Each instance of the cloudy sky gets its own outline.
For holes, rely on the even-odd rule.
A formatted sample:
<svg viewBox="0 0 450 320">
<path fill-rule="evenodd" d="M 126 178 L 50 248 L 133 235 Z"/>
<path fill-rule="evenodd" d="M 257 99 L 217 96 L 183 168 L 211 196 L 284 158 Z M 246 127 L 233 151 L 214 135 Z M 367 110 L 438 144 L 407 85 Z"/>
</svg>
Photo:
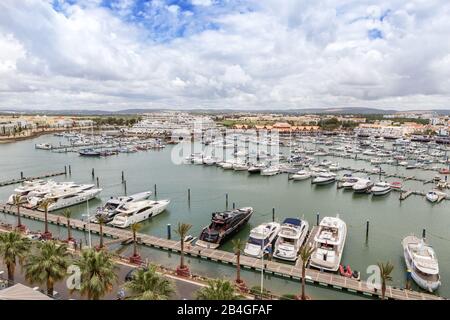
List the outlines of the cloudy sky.
<svg viewBox="0 0 450 320">
<path fill-rule="evenodd" d="M 450 108 L 450 0 L 246 0 L 26 0 L 0 0 L 0 108 L 69 109 L 91 109 L 114 110 L 132 108 L 199 108 L 282 109 L 320 107 L 368 107 L 410 109 Z"/>
</svg>

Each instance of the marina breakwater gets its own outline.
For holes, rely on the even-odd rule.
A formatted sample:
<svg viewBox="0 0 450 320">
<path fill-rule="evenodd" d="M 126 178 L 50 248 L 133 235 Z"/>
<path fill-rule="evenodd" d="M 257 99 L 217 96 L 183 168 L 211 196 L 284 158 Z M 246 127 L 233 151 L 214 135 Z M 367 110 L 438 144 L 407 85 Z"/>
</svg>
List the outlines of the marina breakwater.
<svg viewBox="0 0 450 320">
<path fill-rule="evenodd" d="M 368 282 L 344 277 L 333 273 L 323 272 L 311 268 L 307 268 L 305 278 L 306 282 L 315 285 L 336 290 L 346 291 L 367 296 L 379 297 L 381 294 L 380 290 L 374 290 Z M 269 273 L 277 276 L 289 278 L 295 280 L 301 280 L 301 263 L 297 262 L 296 265 L 291 265 L 269 260 L 265 260 L 263 265 L 262 260 L 246 256 L 241 256 L 240 263 L 243 268 L 259 271 L 263 269 L 265 273 Z M 201 248 L 194 245 L 185 245 L 184 253 L 190 256 L 213 261 L 220 263 L 234 265 L 236 264 L 236 257 L 233 253 L 216 249 Z M 387 286 L 386 295 L 387 299 L 404 300 L 443 300 L 441 297 L 431 294 Z M 180 241 L 171 240 L 140 233 L 136 235 L 140 240 L 141 244 L 150 247 L 179 253 L 181 249 Z M 129 230 L 116 228 L 108 226 L 103 226 L 103 234 L 111 238 L 126 241 L 132 237 L 132 232 Z M 44 221 L 44 213 L 39 211 L 21 208 L 21 215 L 26 218 L 39 221 Z M 49 213 L 47 222 L 65 227 L 68 223 L 64 217 Z M 87 222 L 76 219 L 71 219 L 71 227 L 78 230 L 87 231 Z M 1 204 L 0 211 L 6 214 L 17 215 L 17 207 Z M 100 233 L 100 227 L 96 224 L 89 224 L 90 231 L 94 233 Z M 311 230 L 309 238 L 305 241 L 310 242 L 315 233 L 316 227 Z"/>
</svg>

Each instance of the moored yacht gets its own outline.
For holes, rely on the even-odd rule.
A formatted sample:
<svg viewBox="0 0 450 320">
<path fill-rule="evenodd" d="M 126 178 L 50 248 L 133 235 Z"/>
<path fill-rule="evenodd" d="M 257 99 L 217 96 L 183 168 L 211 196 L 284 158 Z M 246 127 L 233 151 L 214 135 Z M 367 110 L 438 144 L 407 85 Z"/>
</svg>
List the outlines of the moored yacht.
<svg viewBox="0 0 450 320">
<path fill-rule="evenodd" d="M 295 218 L 286 218 L 282 224 L 278 237 L 275 243 L 274 255 L 273 256 L 279 259 L 291 261 L 295 261 L 298 257 L 298 253 L 308 233 L 309 225 L 306 220 L 302 220 Z"/>
<path fill-rule="evenodd" d="M 434 203 L 438 201 L 441 197 L 446 197 L 446 193 L 440 191 L 435 189 L 431 190 L 426 194 L 426 199 L 430 202 Z"/>
<path fill-rule="evenodd" d="M 248 168 L 248 172 L 253 174 L 254 173 L 260 173 L 261 171 L 262 170 L 266 168 L 266 165 L 262 164 L 256 164 L 252 165 Z"/>
<path fill-rule="evenodd" d="M 319 173 L 319 175 L 312 180 L 313 185 L 314 184 L 321 185 L 329 184 L 335 182 L 336 178 L 336 174 L 329 172 L 321 172 L 323 173 Z"/>
<path fill-rule="evenodd" d="M 278 166 L 271 166 L 267 168 L 261 170 L 260 175 L 265 176 L 270 176 L 275 175 L 281 172 Z"/>
<path fill-rule="evenodd" d="M 355 193 L 367 193 L 371 188 L 374 184 L 370 179 L 359 179 L 359 181 L 358 182 L 354 184 L 352 188 Z"/>
<path fill-rule="evenodd" d="M 374 196 L 378 196 L 387 194 L 388 193 L 392 190 L 391 185 L 387 182 L 379 181 L 381 182 L 376 183 L 371 189 L 371 191 Z"/>
<path fill-rule="evenodd" d="M 204 228 L 195 244 L 197 246 L 214 249 L 218 248 L 228 237 L 241 229 L 246 224 L 253 214 L 253 207 L 246 207 L 222 212 L 213 212 L 210 225 Z"/>
<path fill-rule="evenodd" d="M 420 287 L 430 292 L 434 291 L 441 285 L 439 271 L 438 260 L 434 250 L 431 246 L 425 242 L 425 239 L 420 239 L 413 235 L 405 237 L 402 241 L 402 245 L 404 253 L 405 262 L 409 271 L 410 271 L 413 279 Z"/>
<path fill-rule="evenodd" d="M 170 200 L 160 200 L 156 201 L 152 200 L 140 200 L 142 201 L 131 202 L 126 204 L 122 207 L 117 209 L 117 213 L 118 212 L 110 223 L 114 226 L 122 228 L 125 228 L 131 225 L 145 220 L 155 216 L 161 213 L 169 206 Z"/>
<path fill-rule="evenodd" d="M 296 181 L 299 181 L 309 179 L 311 177 L 311 173 L 309 171 L 303 170 L 301 170 L 291 176 L 292 179 Z"/>
<path fill-rule="evenodd" d="M 122 208 L 127 203 L 139 201 L 148 199 L 152 193 L 151 191 L 147 191 L 128 196 L 123 196 L 109 199 L 103 206 L 98 208 L 95 215 L 91 221 L 98 224 L 98 219 L 100 216 L 104 218 L 105 222 L 109 222 L 113 220 L 114 216 L 118 213 L 118 209 Z"/>
<path fill-rule="evenodd" d="M 320 269 L 331 271 L 337 271 L 339 267 L 345 243 L 347 232 L 347 227 L 345 222 L 338 217 L 324 217 L 319 224 L 319 229 L 314 239 L 314 244 L 313 246 L 315 250 L 311 257 L 310 266 Z"/>
<path fill-rule="evenodd" d="M 75 187 L 71 186 L 65 189 L 56 189 L 56 190 L 46 194 L 43 198 L 37 197 L 33 197 L 29 199 L 29 203 L 33 206 L 33 205 L 37 206 L 39 210 L 44 211 L 39 206 L 42 200 L 51 199 L 52 203 L 48 207 L 48 211 L 52 211 L 57 210 L 71 206 L 86 202 L 96 197 L 101 193 L 102 189 L 98 188 L 92 188 L 93 185 L 82 185 Z"/>
<path fill-rule="evenodd" d="M 245 246 L 244 250 L 244 254 L 254 257 L 261 257 L 272 244 L 279 232 L 281 228 L 280 224 L 276 222 L 267 222 L 269 223 L 264 223 L 256 227 L 251 230 L 249 238 Z"/>
</svg>

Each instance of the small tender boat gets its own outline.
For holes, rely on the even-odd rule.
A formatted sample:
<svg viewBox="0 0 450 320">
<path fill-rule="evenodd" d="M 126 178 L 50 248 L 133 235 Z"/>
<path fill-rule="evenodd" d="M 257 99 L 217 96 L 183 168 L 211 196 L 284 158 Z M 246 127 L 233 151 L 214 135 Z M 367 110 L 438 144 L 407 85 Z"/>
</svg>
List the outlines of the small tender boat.
<svg viewBox="0 0 450 320">
<path fill-rule="evenodd" d="M 353 189 L 353 187 L 360 179 L 359 177 L 355 177 L 351 176 L 352 177 L 346 177 L 342 184 L 342 187 L 347 190 Z"/>
<path fill-rule="evenodd" d="M 91 148 L 87 148 L 89 149 L 83 149 L 79 151 L 79 155 L 81 156 L 92 157 L 99 157 L 101 155 L 100 151 L 95 150 Z"/>
<path fill-rule="evenodd" d="M 410 271 L 413 279 L 420 287 L 430 292 L 434 291 L 441 285 L 439 271 L 438 260 L 434 250 L 431 246 L 425 242 L 425 239 L 420 239 L 413 235 L 405 237 L 402 241 L 402 245 L 404 253 L 405 262 L 409 271 Z"/>
<path fill-rule="evenodd" d="M 442 174 L 450 174 L 450 169 L 446 168 L 441 168 L 440 170 L 439 168 L 439 173 Z"/>
<path fill-rule="evenodd" d="M 430 190 L 426 195 L 426 199 L 431 202 L 434 203 L 438 201 L 440 197 L 446 197 L 446 195 L 445 193 L 438 190 L 432 189 L 434 190 Z"/>
<path fill-rule="evenodd" d="M 49 150 L 50 150 L 54 147 L 51 144 L 47 143 L 42 143 L 40 144 L 36 144 L 35 147 L 36 149 Z"/>
<path fill-rule="evenodd" d="M 371 191 L 374 196 L 378 196 L 387 194 L 392 190 L 391 185 L 387 182 L 377 182 L 371 189 Z"/>
<path fill-rule="evenodd" d="M 402 183 L 399 181 L 395 181 L 391 183 L 391 187 L 392 189 L 396 189 L 398 190 L 402 189 Z"/>
</svg>

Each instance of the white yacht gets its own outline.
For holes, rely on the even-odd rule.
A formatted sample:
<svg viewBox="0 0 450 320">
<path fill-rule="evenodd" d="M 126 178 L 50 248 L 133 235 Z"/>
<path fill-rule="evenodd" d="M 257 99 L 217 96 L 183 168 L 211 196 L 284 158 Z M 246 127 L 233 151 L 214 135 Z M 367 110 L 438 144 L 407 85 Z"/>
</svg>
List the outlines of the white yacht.
<svg viewBox="0 0 450 320">
<path fill-rule="evenodd" d="M 295 261 L 298 257 L 298 253 L 308 233 L 309 225 L 306 220 L 302 220 L 295 218 L 286 218 L 281 226 L 279 234 L 275 244 L 274 254 L 273 256 L 279 259 L 291 261 Z"/>
<path fill-rule="evenodd" d="M 160 200 L 156 201 L 150 200 L 143 200 L 141 201 L 131 202 L 126 204 L 121 208 L 117 209 L 117 213 L 111 223 L 114 227 L 126 228 L 132 224 L 140 222 L 155 216 L 161 213 L 166 209 L 170 202 L 170 200 Z"/>
<path fill-rule="evenodd" d="M 319 229 L 314 239 L 314 245 L 315 250 L 311 257 L 310 266 L 329 271 L 337 271 L 339 267 L 345 243 L 347 232 L 347 227 L 344 221 L 337 217 L 324 217 L 319 224 Z"/>
<path fill-rule="evenodd" d="M 321 172 L 323 173 L 319 173 L 319 175 L 312 180 L 313 185 L 314 184 L 321 185 L 329 184 L 335 182 L 336 178 L 336 174 L 329 172 Z"/>
<path fill-rule="evenodd" d="M 62 190 L 58 190 L 49 193 L 44 196 L 44 198 L 38 198 L 37 204 L 38 206 L 42 199 L 51 199 L 54 201 L 48 206 L 48 211 L 52 211 L 57 210 L 71 206 L 86 202 L 98 196 L 103 189 L 97 188 L 89 188 L 83 189 L 83 185 L 82 187 L 74 188 L 70 187 L 66 189 Z M 30 199 L 31 204 L 34 198 Z M 38 207 L 39 210 L 43 211 L 43 209 Z"/>
<path fill-rule="evenodd" d="M 121 208 L 127 203 L 139 201 L 148 199 L 152 193 L 151 191 L 147 191 L 128 196 L 123 196 L 109 199 L 103 206 L 98 208 L 94 217 L 92 217 L 91 222 L 98 223 L 98 218 L 101 216 L 105 218 L 105 222 L 109 222 L 113 220 L 114 216 L 119 212 L 116 210 Z"/>
<path fill-rule="evenodd" d="M 355 193 L 365 193 L 369 191 L 374 184 L 370 179 L 359 179 L 359 181 L 354 184 L 352 188 Z"/>
<path fill-rule="evenodd" d="M 446 193 L 440 191 L 435 189 L 434 189 L 430 191 L 426 194 L 426 199 L 431 202 L 434 203 L 438 201 L 440 197 L 446 197 Z"/>
<path fill-rule="evenodd" d="M 275 175 L 281 172 L 278 166 L 271 166 L 267 168 L 261 170 L 260 175 L 265 176 L 270 176 Z"/>
<path fill-rule="evenodd" d="M 242 162 L 237 162 L 233 164 L 233 170 L 236 171 L 248 171 L 249 168 L 247 164 Z"/>
<path fill-rule="evenodd" d="M 311 178 L 311 172 L 305 170 L 301 170 L 291 176 L 292 179 L 296 181 L 306 180 L 307 179 Z"/>
<path fill-rule="evenodd" d="M 49 150 L 50 150 L 54 147 L 51 144 L 47 143 L 42 143 L 40 144 L 36 144 L 35 147 L 36 149 Z"/>
<path fill-rule="evenodd" d="M 387 182 L 377 182 L 371 189 L 371 191 L 374 196 L 378 196 L 387 194 L 392 190 L 391 185 Z"/>
<path fill-rule="evenodd" d="M 260 173 L 261 171 L 262 170 L 266 168 L 266 165 L 261 163 L 252 165 L 248 168 L 248 172 L 251 173 Z"/>
<path fill-rule="evenodd" d="M 342 187 L 347 190 L 352 189 L 353 189 L 353 187 L 360 179 L 359 177 L 355 177 L 351 176 L 352 177 L 346 177 L 342 184 Z"/>
<path fill-rule="evenodd" d="M 434 250 L 430 245 L 426 243 L 424 239 L 420 239 L 413 235 L 405 237 L 402 241 L 402 245 L 404 252 L 404 256 L 407 267 L 410 272 L 413 279 L 420 287 L 430 292 L 434 291 L 441 285 L 439 271 L 438 260 Z"/>
<path fill-rule="evenodd" d="M 272 244 L 272 243 L 280 231 L 281 225 L 276 222 L 271 222 L 267 223 L 264 223 L 252 229 L 244 250 L 244 254 L 254 257 L 261 257 Z"/>
</svg>

